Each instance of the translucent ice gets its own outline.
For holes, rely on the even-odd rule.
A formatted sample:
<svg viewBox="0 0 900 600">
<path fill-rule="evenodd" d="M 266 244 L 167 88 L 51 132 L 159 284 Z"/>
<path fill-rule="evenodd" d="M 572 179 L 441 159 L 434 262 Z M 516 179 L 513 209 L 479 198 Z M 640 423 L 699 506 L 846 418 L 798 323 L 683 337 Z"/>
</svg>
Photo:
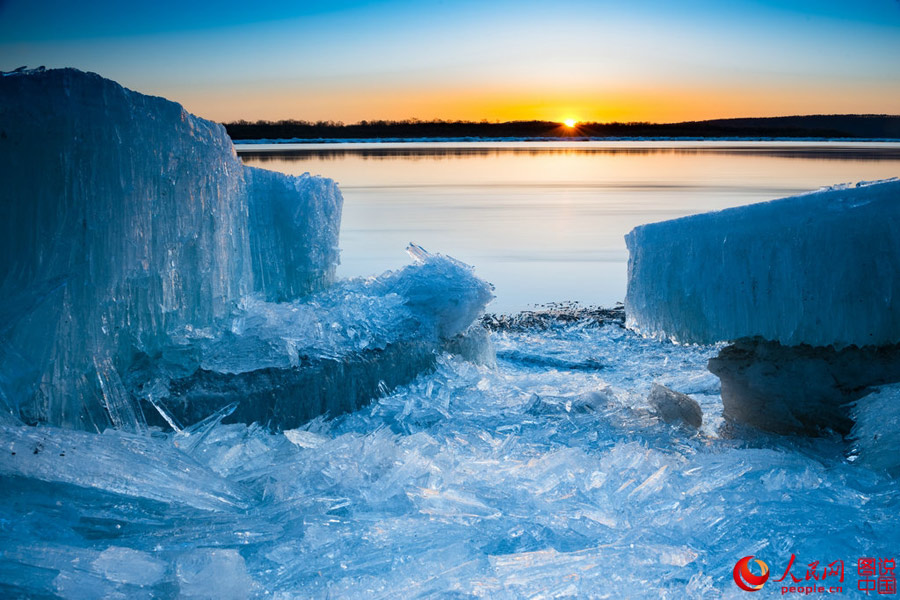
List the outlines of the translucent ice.
<svg viewBox="0 0 900 600">
<path fill-rule="evenodd" d="M 179 557 L 177 564 L 176 571 L 179 582 L 179 595 L 184 598 L 205 599 L 211 600 L 226 599 L 242 600 L 249 597 L 253 584 L 247 573 L 243 557 L 234 549 L 199 549 Z"/>
<path fill-rule="evenodd" d="M 162 446 L 151 438 L 109 429 L 103 435 L 46 427 L 4 427 L 0 433 L 4 448 L 0 455 L 0 474 L 5 477 L 23 477 L 94 488 L 134 497 L 186 504 L 200 508 L 221 510 L 246 506 L 247 498 L 243 490 L 224 480 L 173 447 Z M 194 492 L 198 483 L 207 489 L 200 496 Z"/>
<path fill-rule="evenodd" d="M 167 567 L 166 563 L 154 558 L 150 554 L 133 549 L 111 546 L 99 554 L 92 564 L 93 569 L 109 580 L 114 582 L 137 585 L 141 587 L 151 586 L 159 582 L 164 577 Z"/>
<path fill-rule="evenodd" d="M 900 343 L 900 312 L 895 304 L 900 296 L 900 181 L 891 180 L 850 186 L 837 186 L 804 195 L 637 227 L 625 237 L 630 252 L 626 306 L 629 324 L 643 332 L 690 343 L 708 343 L 757 336 L 789 346 L 804 344 L 815 346 L 879 346 Z"/>
<path fill-rule="evenodd" d="M 218 332 L 184 329 L 168 350 L 172 361 L 162 360 L 130 373 L 129 383 L 136 396 L 145 399 L 144 410 L 151 422 L 163 426 L 168 415 L 177 423 L 193 423 L 233 402 L 238 402 L 231 419 L 249 423 L 255 421 L 289 429 L 321 414 L 335 415 L 357 408 L 398 385 L 405 384 L 433 365 L 437 354 L 467 328 L 492 297 L 490 285 L 474 276 L 472 268 L 451 258 L 429 253 L 415 246 L 416 264 L 374 278 L 345 281 L 301 301 L 275 304 L 246 297 Z M 471 335 L 464 351 L 480 360 L 491 342 L 484 336 Z"/>
<path fill-rule="evenodd" d="M 333 181 L 311 176 L 288 177 L 278 173 L 256 168 L 244 167 L 243 175 L 246 188 L 251 191 L 247 196 L 249 212 L 249 239 L 255 290 L 261 291 L 267 300 L 276 302 L 292 300 L 329 286 L 334 280 L 335 268 L 339 261 L 338 238 L 342 205 L 342 198 Z"/>
<path fill-rule="evenodd" d="M 342 199 L 334 182 L 305 176 L 297 178 L 242 167 L 222 126 L 190 115 L 175 103 L 130 91 L 96 75 L 67 69 L 12 74 L 0 78 L 0 265 L 0 316 L 0 370 L 4 375 L 0 398 L 27 420 L 90 429 L 102 429 L 105 422 L 140 427 L 135 407 L 121 403 L 113 373 L 126 370 L 134 353 L 156 356 L 166 344 L 169 332 L 180 327 L 210 328 L 229 315 L 236 300 L 254 291 L 271 300 L 290 300 L 322 289 L 333 282 Z"/>
</svg>

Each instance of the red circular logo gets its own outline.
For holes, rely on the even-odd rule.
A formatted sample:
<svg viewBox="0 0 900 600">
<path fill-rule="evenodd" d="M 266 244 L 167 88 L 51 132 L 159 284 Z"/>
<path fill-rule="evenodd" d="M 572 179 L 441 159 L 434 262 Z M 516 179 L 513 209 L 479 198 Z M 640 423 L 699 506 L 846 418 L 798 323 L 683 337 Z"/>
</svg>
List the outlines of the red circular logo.
<svg viewBox="0 0 900 600">
<path fill-rule="evenodd" d="M 734 580 L 738 587 L 745 591 L 752 592 L 760 590 L 768 579 L 769 575 L 769 567 L 764 561 L 757 559 L 753 561 L 761 568 L 761 574 L 755 575 L 749 570 L 749 564 L 753 557 L 752 555 L 744 557 L 737 562 L 734 568 L 733 573 Z"/>
</svg>

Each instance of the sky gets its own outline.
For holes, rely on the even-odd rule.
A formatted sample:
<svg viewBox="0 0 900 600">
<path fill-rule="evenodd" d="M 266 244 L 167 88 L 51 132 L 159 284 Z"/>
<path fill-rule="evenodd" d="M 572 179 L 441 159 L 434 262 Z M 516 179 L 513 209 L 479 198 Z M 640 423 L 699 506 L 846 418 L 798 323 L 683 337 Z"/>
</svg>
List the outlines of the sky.
<svg viewBox="0 0 900 600">
<path fill-rule="evenodd" d="M 353 122 L 379 119 L 550 120 L 670 122 L 713 118 L 846 113 L 900 114 L 900 0 L 754 0 L 711 0 L 555 1 L 337 1 L 133 0 L 0 0 L 0 71 L 22 66 L 73 67 L 101 74 L 135 90 L 174 99 L 195 114 L 218 121 L 299 119 Z"/>
</svg>

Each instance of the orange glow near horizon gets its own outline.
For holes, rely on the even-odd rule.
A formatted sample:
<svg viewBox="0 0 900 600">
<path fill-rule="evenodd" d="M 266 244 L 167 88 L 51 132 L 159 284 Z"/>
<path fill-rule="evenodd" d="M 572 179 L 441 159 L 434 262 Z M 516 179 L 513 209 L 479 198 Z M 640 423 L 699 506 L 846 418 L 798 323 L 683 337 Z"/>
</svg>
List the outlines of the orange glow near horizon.
<svg viewBox="0 0 900 600">
<path fill-rule="evenodd" d="M 638 121 L 664 123 L 736 117 L 757 117 L 816 114 L 900 114 L 900 94 L 891 94 L 892 84 L 885 81 L 882 94 L 872 94 L 870 90 L 832 89 L 828 86 L 801 85 L 778 88 L 743 86 L 723 90 L 712 86 L 678 87 L 620 85 L 618 89 L 576 89 L 547 85 L 547 91 L 530 86 L 447 86 L 425 89 L 412 85 L 388 91 L 377 86 L 361 86 L 357 93 L 349 94 L 344 89 L 299 87 L 280 82 L 271 82 L 267 85 L 231 90 L 201 91 L 192 86 L 154 86 L 139 91 L 165 96 L 183 104 L 187 110 L 205 118 L 223 122 L 241 120 L 273 120 L 341 121 L 347 124 L 375 120 L 431 119 L 500 122 L 526 120 L 560 122 L 560 115 L 578 115 L 577 123 Z"/>
</svg>

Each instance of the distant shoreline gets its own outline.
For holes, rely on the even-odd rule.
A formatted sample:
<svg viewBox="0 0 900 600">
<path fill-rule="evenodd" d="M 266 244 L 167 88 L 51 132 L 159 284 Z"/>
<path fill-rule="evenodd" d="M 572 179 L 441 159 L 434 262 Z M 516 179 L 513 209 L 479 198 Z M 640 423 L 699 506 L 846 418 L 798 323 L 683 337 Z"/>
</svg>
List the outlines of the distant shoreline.
<svg viewBox="0 0 900 600">
<path fill-rule="evenodd" d="M 293 120 L 283 121 L 232 122 L 224 125 L 230 137 L 241 143 L 274 143 L 413 142 L 445 141 L 470 142 L 499 141 L 558 142 L 613 141 L 775 141 L 782 140 L 805 141 L 900 141 L 900 116 L 886 115 L 810 115 L 804 116 L 728 119 L 675 123 L 577 123 L 569 127 L 561 123 L 548 121 L 478 122 L 456 121 L 363 121 L 353 124 L 329 121 L 310 122 Z"/>
<path fill-rule="evenodd" d="M 290 144 L 303 145 L 334 144 L 401 144 L 424 143 L 503 143 L 530 142 L 545 143 L 622 142 L 755 142 L 836 143 L 900 143 L 900 138 L 795 137 L 617 137 L 470 137 L 414 137 L 392 138 L 289 138 L 232 139 L 235 146 L 282 145 Z"/>
</svg>

